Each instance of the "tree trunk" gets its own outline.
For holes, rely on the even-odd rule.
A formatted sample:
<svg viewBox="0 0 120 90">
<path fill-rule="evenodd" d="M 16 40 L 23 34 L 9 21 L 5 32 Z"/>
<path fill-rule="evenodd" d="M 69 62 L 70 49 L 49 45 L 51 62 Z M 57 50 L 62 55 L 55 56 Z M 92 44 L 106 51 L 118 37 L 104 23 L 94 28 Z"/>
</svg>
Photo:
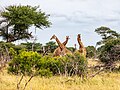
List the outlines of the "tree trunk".
<svg viewBox="0 0 120 90">
<path fill-rule="evenodd" d="M 32 75 L 26 83 L 23 89 L 24 90 L 25 90 L 25 89 L 27 85 L 31 80 L 34 76 Z"/>
</svg>

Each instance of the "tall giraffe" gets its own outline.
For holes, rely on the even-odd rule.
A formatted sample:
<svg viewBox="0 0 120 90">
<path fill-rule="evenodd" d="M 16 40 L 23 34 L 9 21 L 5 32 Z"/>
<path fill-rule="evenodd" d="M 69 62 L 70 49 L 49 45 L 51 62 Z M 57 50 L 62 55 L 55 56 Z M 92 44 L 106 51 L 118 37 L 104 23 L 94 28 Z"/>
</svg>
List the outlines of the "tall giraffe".
<svg viewBox="0 0 120 90">
<path fill-rule="evenodd" d="M 57 43 L 60 48 L 61 51 L 60 56 L 63 56 L 67 54 L 72 54 L 72 52 L 67 49 L 59 40 L 55 35 L 53 35 L 50 40 L 55 39 Z M 66 43 L 66 42 L 65 41 L 65 43 Z"/>
<path fill-rule="evenodd" d="M 77 39 L 79 46 L 79 50 L 80 54 L 85 56 L 86 58 L 86 49 L 83 44 L 81 40 L 81 38 L 80 34 L 78 34 Z"/>
<path fill-rule="evenodd" d="M 54 58 L 56 56 L 60 56 L 61 52 L 61 50 L 59 46 L 58 49 L 57 47 L 53 53 Z M 66 40 L 62 43 L 65 47 L 69 39 L 69 36 L 66 36 Z"/>
</svg>

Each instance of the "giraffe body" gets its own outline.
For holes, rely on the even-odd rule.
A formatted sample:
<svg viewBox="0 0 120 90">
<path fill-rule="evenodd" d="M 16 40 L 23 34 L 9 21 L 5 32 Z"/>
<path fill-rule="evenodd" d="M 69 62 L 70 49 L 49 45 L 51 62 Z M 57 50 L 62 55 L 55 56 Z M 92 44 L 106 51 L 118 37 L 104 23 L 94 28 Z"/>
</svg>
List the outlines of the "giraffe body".
<svg viewBox="0 0 120 90">
<path fill-rule="evenodd" d="M 61 56 L 62 53 L 59 46 L 58 49 L 57 47 L 53 53 L 53 56 L 56 57 L 57 56 Z M 66 41 L 65 41 L 62 43 L 65 47 L 69 39 L 69 36 L 66 36 Z"/>
</svg>

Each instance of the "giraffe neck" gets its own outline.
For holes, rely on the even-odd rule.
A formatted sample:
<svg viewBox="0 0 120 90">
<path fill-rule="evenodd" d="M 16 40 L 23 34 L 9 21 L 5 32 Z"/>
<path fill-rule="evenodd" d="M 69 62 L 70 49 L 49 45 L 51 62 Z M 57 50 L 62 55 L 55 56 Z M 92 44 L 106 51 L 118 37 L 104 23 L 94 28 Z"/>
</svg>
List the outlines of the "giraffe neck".
<svg viewBox="0 0 120 90">
<path fill-rule="evenodd" d="M 65 48 L 63 44 L 61 43 L 57 37 L 55 39 L 59 46 L 62 51 L 64 48 Z"/>
<path fill-rule="evenodd" d="M 84 48 L 84 46 L 80 39 L 81 38 L 76 39 L 78 40 L 79 48 Z"/>
<path fill-rule="evenodd" d="M 67 37 L 66 41 L 63 42 L 63 44 L 65 47 L 68 41 L 68 39 Z"/>
</svg>

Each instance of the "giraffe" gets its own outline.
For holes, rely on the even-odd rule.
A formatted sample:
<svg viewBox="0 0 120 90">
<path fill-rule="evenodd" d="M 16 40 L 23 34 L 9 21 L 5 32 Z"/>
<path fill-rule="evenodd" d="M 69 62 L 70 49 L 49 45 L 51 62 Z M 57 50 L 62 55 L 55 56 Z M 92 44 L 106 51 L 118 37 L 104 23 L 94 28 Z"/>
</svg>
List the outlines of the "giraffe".
<svg viewBox="0 0 120 90">
<path fill-rule="evenodd" d="M 76 50 L 76 46 L 78 45 L 74 44 L 75 51 L 74 49 L 75 52 Z"/>
<path fill-rule="evenodd" d="M 63 43 L 63 44 L 65 47 L 67 43 L 70 38 L 68 37 L 70 36 L 66 36 L 66 39 Z"/>
<path fill-rule="evenodd" d="M 63 56 L 67 54 L 72 54 L 72 52 L 67 49 L 64 45 L 65 44 L 68 42 L 64 42 L 63 45 L 59 40 L 54 34 L 50 39 L 50 40 L 55 39 L 61 51 L 60 54 L 60 56 Z"/>
<path fill-rule="evenodd" d="M 53 53 L 53 56 L 56 57 L 56 56 L 60 56 L 61 52 L 60 47 L 58 47 L 58 49 L 57 47 Z M 66 36 L 66 40 L 62 43 L 65 47 L 67 43 L 70 38 L 68 37 L 70 36 Z"/>
<path fill-rule="evenodd" d="M 81 38 L 80 34 L 77 35 L 77 39 L 79 46 L 79 50 L 78 50 L 80 54 L 85 56 L 86 58 L 86 49 L 83 44 L 81 40 Z"/>
</svg>

